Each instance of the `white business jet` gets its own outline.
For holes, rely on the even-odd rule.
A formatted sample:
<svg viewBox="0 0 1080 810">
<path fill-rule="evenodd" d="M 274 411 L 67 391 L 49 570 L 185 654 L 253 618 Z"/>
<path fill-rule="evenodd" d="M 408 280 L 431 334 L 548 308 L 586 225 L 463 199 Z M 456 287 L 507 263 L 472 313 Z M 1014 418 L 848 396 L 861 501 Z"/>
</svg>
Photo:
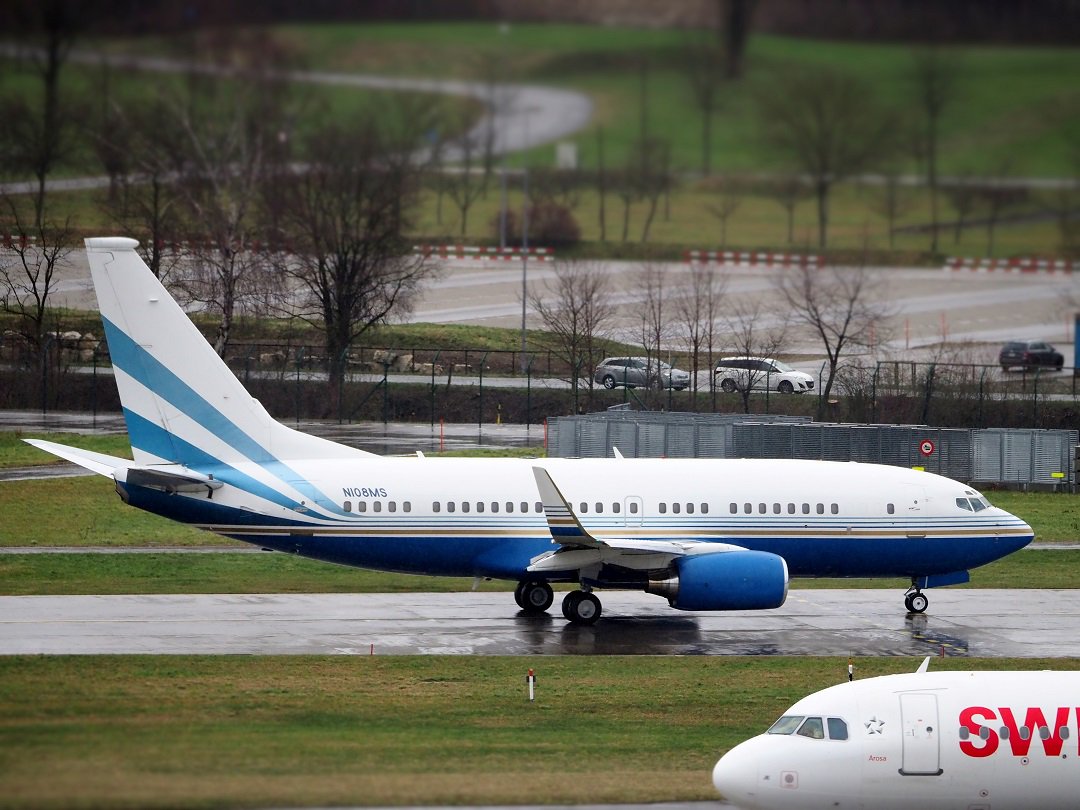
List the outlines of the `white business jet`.
<svg viewBox="0 0 1080 810">
<path fill-rule="evenodd" d="M 1003 557 L 1031 542 L 1032 530 L 1023 520 L 992 506 L 969 486 L 928 473 L 880 465 L 790 460 L 631 459 L 545 460 L 381 457 L 293 430 L 277 422 L 252 398 L 138 256 L 134 240 L 123 238 L 87 238 L 87 253 L 135 461 L 32 439 L 30 443 L 114 480 L 119 497 L 133 506 L 266 548 L 363 568 L 423 574 L 516 580 L 515 600 L 525 613 L 544 613 L 554 601 L 551 583 L 578 583 L 561 604 L 567 620 L 588 625 L 601 615 L 596 588 L 636 589 L 658 594 L 680 610 L 745 610 L 778 608 L 786 598 L 789 576 L 902 577 L 912 581 L 905 600 L 908 611 L 923 612 L 928 602 L 921 589 L 967 581 L 969 569 Z"/>
<path fill-rule="evenodd" d="M 1023 671 L 1003 672 L 927 672 L 928 658 L 916 672 L 842 683 L 799 700 L 765 733 L 737 745 L 720 759 L 713 770 L 713 783 L 728 801 L 748 810 L 818 810 L 822 808 L 860 808 L 882 810 L 1075 810 L 1080 804 L 1080 672 Z"/>
</svg>

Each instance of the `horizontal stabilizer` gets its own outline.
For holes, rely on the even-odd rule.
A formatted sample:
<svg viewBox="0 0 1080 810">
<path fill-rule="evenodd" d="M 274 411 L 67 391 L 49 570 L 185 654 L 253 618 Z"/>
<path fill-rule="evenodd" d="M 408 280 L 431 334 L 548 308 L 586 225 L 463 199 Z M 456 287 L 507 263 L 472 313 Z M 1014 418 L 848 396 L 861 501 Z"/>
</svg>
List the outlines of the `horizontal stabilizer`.
<svg viewBox="0 0 1080 810">
<path fill-rule="evenodd" d="M 187 492 L 208 493 L 221 487 L 224 483 L 209 476 L 197 473 L 179 465 L 167 465 L 150 467 L 133 467 L 117 472 L 116 479 L 132 485 L 157 489 L 170 493 Z"/>
<path fill-rule="evenodd" d="M 83 467 L 97 474 L 113 478 L 115 470 L 131 466 L 133 462 L 129 459 L 116 457 L 38 439 L 23 439 L 26 443 Z"/>
</svg>

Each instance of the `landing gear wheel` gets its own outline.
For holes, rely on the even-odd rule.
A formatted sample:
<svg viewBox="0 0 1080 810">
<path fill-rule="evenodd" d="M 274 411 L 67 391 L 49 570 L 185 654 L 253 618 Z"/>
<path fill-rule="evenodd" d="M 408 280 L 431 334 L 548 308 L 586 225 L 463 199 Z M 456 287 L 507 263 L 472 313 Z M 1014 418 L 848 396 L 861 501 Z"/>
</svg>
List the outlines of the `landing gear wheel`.
<svg viewBox="0 0 1080 810">
<path fill-rule="evenodd" d="M 554 601 L 554 595 L 551 587 L 546 581 L 536 580 L 525 580 L 520 582 L 515 590 L 515 600 L 524 612 L 531 615 L 537 615 L 545 613 Z"/>
<path fill-rule="evenodd" d="M 572 623 L 582 625 L 592 625 L 600 618 L 602 607 L 599 599 L 591 593 L 582 591 L 574 591 L 567 594 L 562 603 L 562 611 L 565 618 Z"/>
<path fill-rule="evenodd" d="M 924 613 L 928 607 L 928 599 L 922 592 L 917 592 L 909 595 L 905 599 L 905 603 L 910 613 L 920 614 Z"/>
</svg>

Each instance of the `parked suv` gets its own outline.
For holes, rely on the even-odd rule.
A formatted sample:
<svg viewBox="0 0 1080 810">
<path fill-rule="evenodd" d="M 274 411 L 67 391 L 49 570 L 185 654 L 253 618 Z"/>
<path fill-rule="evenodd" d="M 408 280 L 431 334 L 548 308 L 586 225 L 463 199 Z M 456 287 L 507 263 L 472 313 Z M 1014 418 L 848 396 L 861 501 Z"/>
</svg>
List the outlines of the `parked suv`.
<svg viewBox="0 0 1080 810">
<path fill-rule="evenodd" d="M 999 355 L 999 362 L 1003 370 L 1007 371 L 1013 367 L 1020 367 L 1024 369 L 1040 366 L 1052 367 L 1059 372 L 1062 368 L 1064 360 L 1063 355 L 1055 350 L 1053 346 L 1045 342 L 1036 340 L 1016 340 L 1007 342 L 1002 348 Z"/>
<path fill-rule="evenodd" d="M 690 385 L 690 372 L 675 368 L 667 363 L 644 357 L 616 357 L 604 359 L 595 369 L 594 380 L 609 389 L 624 385 L 629 388 L 642 387 L 671 388 L 682 390 Z"/>
<path fill-rule="evenodd" d="M 813 389 L 814 381 L 810 375 L 796 370 L 782 362 L 771 358 L 739 357 L 730 357 L 719 360 L 715 369 L 715 379 L 722 390 L 729 393 L 739 391 L 768 389 L 782 393 L 802 393 Z"/>
</svg>

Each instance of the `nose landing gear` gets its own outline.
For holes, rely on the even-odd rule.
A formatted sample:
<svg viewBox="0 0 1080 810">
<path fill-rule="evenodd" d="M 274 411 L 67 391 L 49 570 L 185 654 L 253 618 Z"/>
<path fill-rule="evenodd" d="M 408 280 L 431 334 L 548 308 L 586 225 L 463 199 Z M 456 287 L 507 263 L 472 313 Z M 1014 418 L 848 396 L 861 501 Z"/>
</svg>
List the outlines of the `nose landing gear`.
<svg viewBox="0 0 1080 810">
<path fill-rule="evenodd" d="M 928 599 L 918 587 L 913 584 L 905 594 L 904 603 L 908 613 L 921 614 L 927 610 L 929 604 Z"/>
</svg>

